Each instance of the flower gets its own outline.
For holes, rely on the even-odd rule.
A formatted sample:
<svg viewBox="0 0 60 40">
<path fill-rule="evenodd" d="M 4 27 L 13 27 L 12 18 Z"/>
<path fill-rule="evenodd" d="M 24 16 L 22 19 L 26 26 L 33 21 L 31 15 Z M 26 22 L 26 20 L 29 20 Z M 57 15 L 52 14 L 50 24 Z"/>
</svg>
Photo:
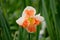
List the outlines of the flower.
<svg viewBox="0 0 60 40">
<path fill-rule="evenodd" d="M 35 8 L 31 7 L 32 6 L 27 6 L 24 10 L 22 14 L 22 18 L 21 16 L 17 21 L 16 19 L 16 23 L 26 29 L 29 33 L 36 32 L 36 29 L 37 25 L 38 25 L 45 20 L 44 19 L 41 15 L 40 17 L 40 12 L 37 16 L 36 14 L 35 16 L 36 12 Z"/>
</svg>

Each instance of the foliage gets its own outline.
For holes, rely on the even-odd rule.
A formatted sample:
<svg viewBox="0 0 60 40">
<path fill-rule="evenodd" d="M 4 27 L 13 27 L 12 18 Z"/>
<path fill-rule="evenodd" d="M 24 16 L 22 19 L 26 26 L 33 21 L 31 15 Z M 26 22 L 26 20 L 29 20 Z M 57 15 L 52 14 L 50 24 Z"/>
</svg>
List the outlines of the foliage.
<svg viewBox="0 0 60 40">
<path fill-rule="evenodd" d="M 0 40 L 39 40 L 39 30 L 40 30 L 41 25 L 39 25 L 39 27 L 37 27 L 37 32 L 36 33 L 32 33 L 32 34 L 27 33 L 26 30 L 18 26 L 16 23 L 16 19 L 20 17 L 24 8 L 27 6 L 33 6 L 37 10 L 37 14 L 40 13 L 42 16 L 44 16 L 45 20 L 46 20 L 46 24 L 47 24 L 47 31 L 48 31 L 49 37 L 48 37 L 50 40 L 60 40 L 60 10 L 59 10 L 60 9 L 60 0 L 0 0 Z M 46 39 L 46 37 L 43 38 L 43 40 L 45 40 Z M 49 37 L 50 37 L 50 38 Z M 42 40 L 42 39 L 41 40 Z"/>
</svg>

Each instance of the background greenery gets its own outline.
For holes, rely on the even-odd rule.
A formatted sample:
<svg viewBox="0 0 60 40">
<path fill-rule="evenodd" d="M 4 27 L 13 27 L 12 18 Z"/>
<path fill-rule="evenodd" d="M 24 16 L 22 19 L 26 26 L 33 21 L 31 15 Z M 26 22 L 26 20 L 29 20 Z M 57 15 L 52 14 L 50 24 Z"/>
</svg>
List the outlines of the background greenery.
<svg viewBox="0 0 60 40">
<path fill-rule="evenodd" d="M 37 27 L 37 32 L 35 33 L 30 34 L 26 32 L 26 30 L 20 27 L 16 24 L 16 20 L 21 16 L 23 9 L 27 6 L 33 6 L 36 10 L 38 15 L 39 12 L 42 16 L 44 16 L 45 19 L 47 24 L 47 29 L 49 36 L 47 37 L 44 36 L 43 39 L 40 40 L 60 40 L 60 0 L 0 0 L 0 40 L 39 40 L 39 32 L 41 26 L 39 24 L 40 27 Z M 47 34 L 46 33 L 46 35 L 47 35 Z"/>
</svg>

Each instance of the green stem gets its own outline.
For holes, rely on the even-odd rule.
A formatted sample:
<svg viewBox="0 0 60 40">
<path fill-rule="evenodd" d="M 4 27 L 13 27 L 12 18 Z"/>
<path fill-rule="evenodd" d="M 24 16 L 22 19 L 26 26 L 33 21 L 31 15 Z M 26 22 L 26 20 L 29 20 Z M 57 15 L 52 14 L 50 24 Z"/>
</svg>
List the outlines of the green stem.
<svg viewBox="0 0 60 40">
<path fill-rule="evenodd" d="M 30 33 L 28 33 L 28 40 L 30 40 Z"/>
</svg>

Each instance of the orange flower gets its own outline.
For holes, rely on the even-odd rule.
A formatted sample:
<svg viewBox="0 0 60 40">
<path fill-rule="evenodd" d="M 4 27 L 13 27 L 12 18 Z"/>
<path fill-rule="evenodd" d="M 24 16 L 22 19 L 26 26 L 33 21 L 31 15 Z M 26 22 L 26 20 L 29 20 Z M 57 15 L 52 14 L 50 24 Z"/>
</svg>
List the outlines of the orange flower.
<svg viewBox="0 0 60 40">
<path fill-rule="evenodd" d="M 35 15 L 36 14 L 36 10 L 32 7 L 31 6 L 27 6 L 24 10 L 22 14 L 22 18 L 21 16 L 17 21 L 16 19 L 17 24 L 21 25 L 21 26 L 27 30 L 28 32 L 33 33 L 31 32 L 36 32 L 36 28 L 38 24 L 39 25 L 43 20 L 44 22 L 44 18 L 41 16 L 39 15 L 41 14 Z"/>
</svg>

